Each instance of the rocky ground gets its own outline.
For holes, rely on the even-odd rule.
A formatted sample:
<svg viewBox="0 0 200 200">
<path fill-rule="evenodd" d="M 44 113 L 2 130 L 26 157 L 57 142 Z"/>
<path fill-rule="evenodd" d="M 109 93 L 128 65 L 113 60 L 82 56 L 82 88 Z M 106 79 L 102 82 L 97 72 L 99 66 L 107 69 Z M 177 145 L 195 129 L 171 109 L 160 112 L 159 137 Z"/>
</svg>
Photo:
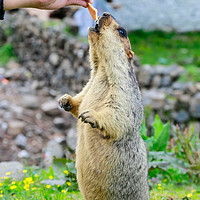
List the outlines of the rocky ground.
<svg viewBox="0 0 200 200">
<path fill-rule="evenodd" d="M 63 157 L 67 145 L 71 150 L 75 150 L 76 140 L 76 133 L 75 126 L 76 122 L 70 114 L 58 108 L 57 100 L 61 95 L 59 92 L 47 87 L 44 87 L 36 90 L 34 86 L 37 82 L 33 81 L 32 83 L 27 80 L 24 84 L 21 80 L 26 70 L 21 66 L 14 62 L 10 62 L 7 68 L 7 72 L 12 74 L 12 78 L 1 78 L 0 87 L 0 161 L 21 160 L 27 160 L 29 164 L 40 164 L 44 159 L 45 154 L 50 155 L 46 152 L 52 153 L 50 154 L 59 158 Z"/>
</svg>

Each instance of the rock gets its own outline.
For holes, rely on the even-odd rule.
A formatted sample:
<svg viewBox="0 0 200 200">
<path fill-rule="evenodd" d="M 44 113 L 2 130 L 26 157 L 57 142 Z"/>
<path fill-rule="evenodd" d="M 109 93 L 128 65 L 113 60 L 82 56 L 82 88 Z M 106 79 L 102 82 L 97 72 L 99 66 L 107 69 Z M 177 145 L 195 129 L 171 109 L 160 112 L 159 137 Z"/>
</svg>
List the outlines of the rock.
<svg viewBox="0 0 200 200">
<path fill-rule="evenodd" d="M 189 116 L 188 112 L 184 110 L 180 110 L 177 114 L 175 120 L 179 123 L 184 123 L 188 121 L 189 120 Z"/>
<path fill-rule="evenodd" d="M 185 88 L 184 89 L 187 94 L 193 95 L 197 92 L 197 88 L 195 87 L 194 83 L 190 82 L 188 82 L 185 84 Z"/>
<path fill-rule="evenodd" d="M 50 63 L 54 66 L 58 66 L 59 62 L 59 58 L 58 54 L 54 53 L 52 53 L 51 55 L 50 53 L 49 59 Z"/>
<path fill-rule="evenodd" d="M 169 66 L 167 74 L 169 74 L 172 79 L 176 79 L 184 72 L 184 68 L 176 64 L 172 64 L 174 65 Z"/>
<path fill-rule="evenodd" d="M 70 149 L 75 150 L 77 145 L 77 132 L 76 128 L 72 128 L 70 129 L 66 132 L 67 136 L 66 137 L 66 141 L 67 145 Z"/>
<path fill-rule="evenodd" d="M 143 95 L 143 102 L 145 106 L 149 106 L 153 109 L 159 109 L 163 108 L 165 104 L 165 100 L 166 96 L 164 92 L 153 90 L 150 90 L 146 91 Z"/>
<path fill-rule="evenodd" d="M 42 180 L 41 182 L 42 184 L 54 186 L 55 184 L 57 186 L 58 185 L 62 186 L 63 185 L 66 183 L 66 180 Z"/>
<path fill-rule="evenodd" d="M 13 80 L 25 80 L 27 79 L 27 75 L 28 71 L 26 69 L 22 68 L 13 68 L 5 72 L 5 78 Z"/>
<path fill-rule="evenodd" d="M 7 100 L 4 100 L 0 101 L 0 109 L 8 110 L 10 105 L 8 104 L 10 104 Z"/>
<path fill-rule="evenodd" d="M 156 88 L 158 88 L 161 84 L 161 76 L 159 75 L 155 75 L 153 78 L 152 82 L 152 86 Z"/>
<path fill-rule="evenodd" d="M 41 106 L 42 111 L 46 114 L 50 116 L 56 116 L 61 114 L 61 112 L 58 107 L 58 102 L 54 101 L 50 101 L 43 103 Z"/>
<path fill-rule="evenodd" d="M 17 146 L 25 148 L 27 144 L 27 138 L 22 134 L 20 134 L 16 137 L 15 142 Z"/>
<path fill-rule="evenodd" d="M 195 84 L 196 89 L 200 92 L 200 82 L 199 82 Z"/>
<path fill-rule="evenodd" d="M 152 73 L 152 67 L 149 65 L 144 65 L 141 69 L 139 73 L 138 78 L 139 83 L 143 86 L 149 86 L 150 84 Z"/>
<path fill-rule="evenodd" d="M 184 84 L 180 82 L 174 82 L 172 85 L 172 89 L 177 90 L 182 90 L 183 92 L 184 88 Z"/>
<path fill-rule="evenodd" d="M 62 146 L 58 143 L 52 140 L 48 142 L 44 150 L 45 154 L 46 153 L 48 152 L 51 156 L 55 157 L 54 156 L 57 158 L 62 158 L 64 154 L 64 152 Z"/>
<path fill-rule="evenodd" d="M 64 129 L 65 127 L 65 119 L 60 117 L 56 117 L 53 122 L 56 127 L 60 129 Z"/>
<path fill-rule="evenodd" d="M 1 162 L 0 165 L 0 177 L 10 177 L 18 180 L 23 178 L 24 174 L 23 173 L 24 166 L 21 163 L 17 162 Z M 10 175 L 6 175 L 6 173 L 9 173 L 10 171 Z"/>
<path fill-rule="evenodd" d="M 36 109 L 39 108 L 39 102 L 38 97 L 37 97 L 34 95 L 23 95 L 21 99 L 21 105 L 26 108 L 32 109 Z"/>
<path fill-rule="evenodd" d="M 8 128 L 7 130 L 8 134 L 15 136 L 23 132 L 26 126 L 26 123 L 22 121 L 14 120 L 12 120 L 8 122 Z"/>
<path fill-rule="evenodd" d="M 17 156 L 18 156 L 18 158 L 22 159 L 26 159 L 30 158 L 30 154 L 25 150 L 23 150 L 19 152 Z"/>
<path fill-rule="evenodd" d="M 178 102 L 179 101 L 177 106 L 180 108 L 186 108 L 187 109 L 189 105 L 191 98 L 191 96 L 186 94 L 184 94 L 180 95 L 180 97 L 178 98 Z"/>
<path fill-rule="evenodd" d="M 198 92 L 192 99 L 190 105 L 190 112 L 193 117 L 200 119 L 200 92 Z"/>
<path fill-rule="evenodd" d="M 13 60 L 11 60 L 7 63 L 6 67 L 7 65 L 7 69 L 11 69 L 18 68 L 18 69 L 23 67 L 18 63 Z"/>
<path fill-rule="evenodd" d="M 170 85 L 171 85 L 171 77 L 169 75 L 165 75 L 161 80 L 161 85 L 162 87 L 166 87 Z"/>
</svg>

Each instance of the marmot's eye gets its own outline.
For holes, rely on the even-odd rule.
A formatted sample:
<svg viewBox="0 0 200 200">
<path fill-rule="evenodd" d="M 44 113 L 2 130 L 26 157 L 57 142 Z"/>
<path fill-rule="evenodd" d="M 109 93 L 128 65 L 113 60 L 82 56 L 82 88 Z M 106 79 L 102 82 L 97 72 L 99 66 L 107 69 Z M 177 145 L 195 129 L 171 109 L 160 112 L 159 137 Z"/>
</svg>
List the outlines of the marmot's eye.
<svg viewBox="0 0 200 200">
<path fill-rule="evenodd" d="M 125 29 L 123 28 L 119 28 L 117 29 L 118 31 L 120 36 L 123 37 L 127 37 L 127 33 Z"/>
</svg>

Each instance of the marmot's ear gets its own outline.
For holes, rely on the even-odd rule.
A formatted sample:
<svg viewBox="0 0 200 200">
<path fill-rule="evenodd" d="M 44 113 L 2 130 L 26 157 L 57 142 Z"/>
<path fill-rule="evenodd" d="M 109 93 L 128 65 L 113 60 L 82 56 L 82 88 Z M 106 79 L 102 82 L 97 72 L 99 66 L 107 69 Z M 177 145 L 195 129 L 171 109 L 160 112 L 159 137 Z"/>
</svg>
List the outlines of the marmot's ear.
<svg viewBox="0 0 200 200">
<path fill-rule="evenodd" d="M 129 59 L 132 59 L 134 55 L 134 52 L 132 50 L 128 50 L 127 53 Z"/>
</svg>

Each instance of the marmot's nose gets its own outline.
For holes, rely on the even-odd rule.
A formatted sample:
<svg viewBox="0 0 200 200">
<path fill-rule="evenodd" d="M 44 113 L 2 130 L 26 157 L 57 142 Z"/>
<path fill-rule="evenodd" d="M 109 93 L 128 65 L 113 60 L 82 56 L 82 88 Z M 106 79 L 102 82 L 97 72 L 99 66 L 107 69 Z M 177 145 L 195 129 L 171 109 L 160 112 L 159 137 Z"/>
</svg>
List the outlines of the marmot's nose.
<svg viewBox="0 0 200 200">
<path fill-rule="evenodd" d="M 109 17 L 110 15 L 110 13 L 106 12 L 104 12 L 102 16 L 105 17 Z"/>
</svg>

